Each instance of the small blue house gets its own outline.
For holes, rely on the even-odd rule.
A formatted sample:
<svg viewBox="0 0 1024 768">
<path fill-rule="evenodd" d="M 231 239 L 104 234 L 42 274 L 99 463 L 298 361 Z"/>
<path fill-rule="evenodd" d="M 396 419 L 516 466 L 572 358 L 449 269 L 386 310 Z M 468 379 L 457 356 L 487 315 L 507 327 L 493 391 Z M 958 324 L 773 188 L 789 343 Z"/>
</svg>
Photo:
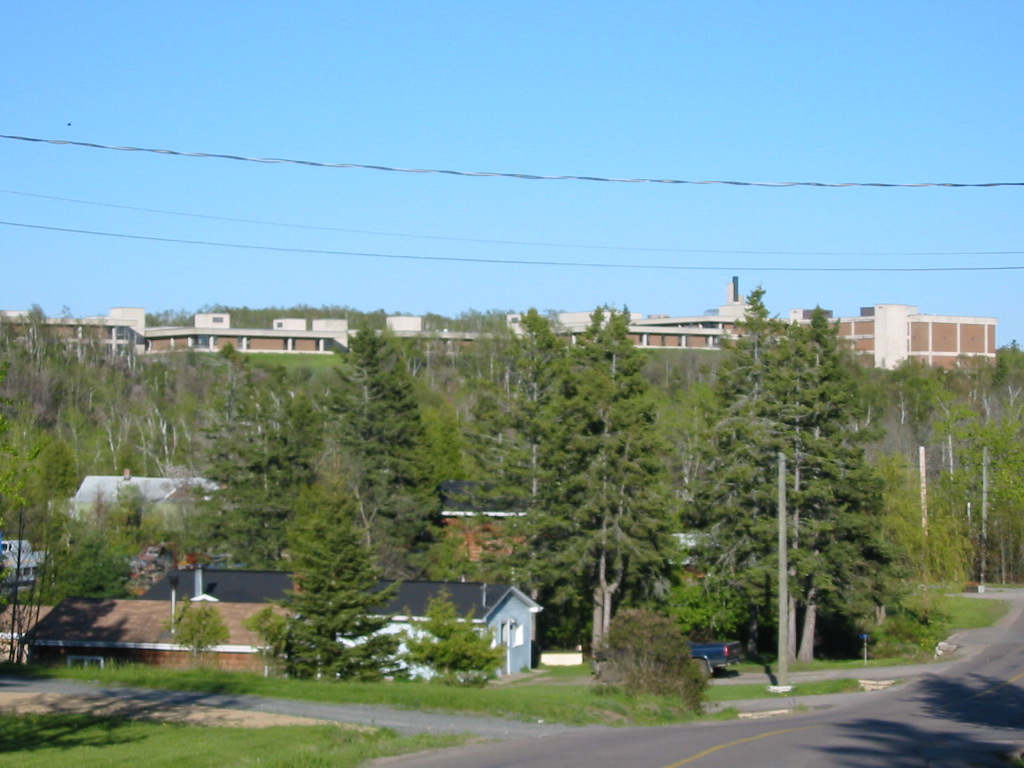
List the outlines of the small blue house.
<svg viewBox="0 0 1024 768">
<path fill-rule="evenodd" d="M 542 609 L 538 604 L 514 586 L 479 582 L 399 581 L 396 597 L 382 610 L 382 614 L 392 617 L 391 631 L 400 631 L 410 627 L 414 622 L 424 619 L 430 600 L 443 592 L 447 593 L 460 616 L 471 616 L 474 623 L 491 632 L 496 645 L 505 647 L 505 659 L 499 674 L 507 674 L 533 668 L 532 647 L 535 634 L 535 617 Z M 395 582 L 380 582 L 383 589 Z"/>
</svg>

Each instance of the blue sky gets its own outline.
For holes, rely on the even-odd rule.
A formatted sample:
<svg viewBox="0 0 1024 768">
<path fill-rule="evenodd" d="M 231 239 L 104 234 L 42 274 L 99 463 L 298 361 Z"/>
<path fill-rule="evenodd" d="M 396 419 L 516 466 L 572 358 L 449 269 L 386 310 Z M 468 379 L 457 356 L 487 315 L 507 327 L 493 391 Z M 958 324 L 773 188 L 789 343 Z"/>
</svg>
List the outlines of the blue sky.
<svg viewBox="0 0 1024 768">
<path fill-rule="evenodd" d="M 1015 0 L 859 2 L 432 2 L 77 2 L 36 2 L 7 5 L 0 59 L 0 134 L 111 145 L 397 167 L 556 175 L 701 180 L 857 182 L 1023 182 L 1024 4 Z M 726 283 L 737 274 L 744 293 L 761 284 L 773 313 L 818 304 L 846 316 L 875 303 L 915 303 L 926 313 L 998 316 L 1000 345 L 1024 337 L 1024 307 L 1018 270 L 936 271 L 962 267 L 1024 267 L 1024 188 L 781 188 L 524 180 L 277 165 L 1 140 L 0 145 L 0 308 L 96 314 L 115 306 L 194 310 L 210 304 L 277 306 L 334 304 L 397 313 L 546 309 L 580 311 L 607 304 L 649 314 L 697 314 L 724 301 Z M 82 234 L 33 227 L 85 230 L 128 236 L 262 246 L 264 250 Z"/>
</svg>

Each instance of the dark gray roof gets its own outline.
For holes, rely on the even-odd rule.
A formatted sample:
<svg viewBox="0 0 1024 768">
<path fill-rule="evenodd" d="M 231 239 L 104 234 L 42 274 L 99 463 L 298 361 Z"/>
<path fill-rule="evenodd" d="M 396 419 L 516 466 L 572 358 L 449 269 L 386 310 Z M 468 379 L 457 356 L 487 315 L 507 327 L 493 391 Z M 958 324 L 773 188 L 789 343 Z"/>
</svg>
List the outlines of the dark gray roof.
<svg viewBox="0 0 1024 768">
<path fill-rule="evenodd" d="M 226 603 L 262 603 L 283 600 L 294 587 L 291 574 L 285 572 L 237 570 L 204 568 L 192 570 L 176 570 L 150 588 L 140 599 L 169 601 L 171 597 L 171 577 L 178 576 L 177 598 L 195 597 L 197 573 L 201 579 L 202 593 Z M 474 582 L 412 581 L 401 582 L 382 581 L 378 585 L 379 591 L 398 583 L 397 596 L 381 609 L 381 615 L 421 617 L 425 616 L 430 599 L 444 591 L 448 593 L 460 617 L 472 614 L 475 619 L 484 619 L 510 591 L 532 608 L 540 609 L 531 599 L 509 585 Z"/>
<path fill-rule="evenodd" d="M 196 597 L 197 574 L 201 581 L 201 592 L 222 602 L 239 603 L 264 603 L 283 599 L 293 587 L 292 574 L 285 572 L 203 568 L 173 571 L 155 584 L 140 597 L 144 600 L 171 600 L 172 579 L 177 578 L 177 599 Z"/>
<path fill-rule="evenodd" d="M 484 514 L 498 512 L 512 513 L 522 511 L 524 503 L 514 499 L 507 493 L 501 493 L 490 483 L 475 481 L 462 481 L 450 480 L 439 483 L 438 492 L 441 498 L 443 512 L 474 513 Z"/>
<path fill-rule="evenodd" d="M 473 582 L 407 581 L 399 583 L 397 596 L 383 608 L 382 613 L 386 615 L 400 615 L 418 617 L 425 616 L 430 599 L 444 591 L 448 593 L 459 615 L 464 616 L 471 614 L 475 619 L 484 619 L 497 605 L 502 598 L 513 588 L 509 585 Z M 383 581 L 381 585 L 382 589 L 396 582 Z"/>
</svg>

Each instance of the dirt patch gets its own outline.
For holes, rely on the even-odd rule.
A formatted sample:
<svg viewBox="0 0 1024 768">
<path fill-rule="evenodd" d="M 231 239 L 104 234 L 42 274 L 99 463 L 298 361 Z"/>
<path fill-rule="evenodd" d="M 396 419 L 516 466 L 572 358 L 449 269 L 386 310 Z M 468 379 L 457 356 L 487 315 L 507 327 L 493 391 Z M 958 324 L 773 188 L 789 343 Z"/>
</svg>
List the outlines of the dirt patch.
<svg viewBox="0 0 1024 768">
<path fill-rule="evenodd" d="M 0 693 L 0 714 L 86 714 L 111 717 L 120 717 L 158 722 L 186 723 L 195 725 L 258 728 L 276 726 L 323 725 L 329 722 L 311 718 L 191 705 L 169 705 L 131 699 L 126 699 L 87 694 L 70 695 L 47 693 Z"/>
</svg>

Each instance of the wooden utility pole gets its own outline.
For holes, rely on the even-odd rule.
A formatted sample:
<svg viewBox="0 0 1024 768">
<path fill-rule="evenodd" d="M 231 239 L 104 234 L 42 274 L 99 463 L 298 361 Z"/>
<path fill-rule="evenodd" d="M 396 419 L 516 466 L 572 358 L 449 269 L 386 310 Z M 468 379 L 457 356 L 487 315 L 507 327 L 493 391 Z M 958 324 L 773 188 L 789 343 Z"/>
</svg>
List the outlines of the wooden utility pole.
<svg viewBox="0 0 1024 768">
<path fill-rule="evenodd" d="M 925 621 L 929 621 L 930 611 L 930 570 L 929 566 L 930 554 L 928 523 L 927 492 L 926 465 L 926 450 L 924 446 L 919 446 L 919 453 L 920 492 L 921 506 L 921 516 L 923 532 L 923 546 L 924 550 L 923 565 L 923 605 Z"/>
<path fill-rule="evenodd" d="M 779 613 L 778 626 L 778 686 L 788 686 L 789 632 L 788 553 L 786 494 L 786 456 L 780 451 L 778 457 L 778 609 Z"/>
<path fill-rule="evenodd" d="M 989 495 L 989 450 L 987 446 L 983 448 L 982 477 L 982 499 L 981 532 L 981 553 L 980 576 L 979 583 L 984 586 L 986 577 L 987 563 L 987 530 Z"/>
<path fill-rule="evenodd" d="M 926 536 L 928 531 L 927 487 L 926 472 L 926 450 L 924 446 L 919 446 L 919 467 L 922 526 Z"/>
</svg>

